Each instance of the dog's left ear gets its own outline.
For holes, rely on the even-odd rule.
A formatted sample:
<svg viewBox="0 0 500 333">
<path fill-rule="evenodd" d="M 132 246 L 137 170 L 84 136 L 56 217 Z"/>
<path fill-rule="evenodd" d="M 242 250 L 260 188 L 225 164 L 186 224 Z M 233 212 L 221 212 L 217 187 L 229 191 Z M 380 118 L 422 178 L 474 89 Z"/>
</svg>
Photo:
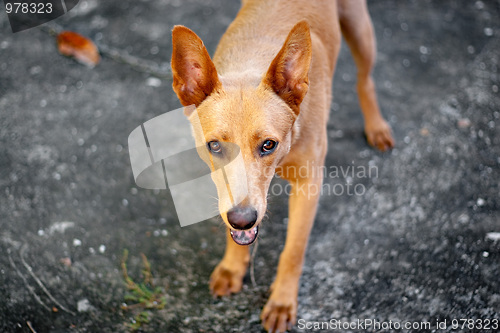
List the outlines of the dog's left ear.
<svg viewBox="0 0 500 333">
<path fill-rule="evenodd" d="M 306 21 L 300 21 L 291 30 L 284 44 L 279 52 L 272 62 L 264 78 L 262 83 L 269 87 L 285 101 L 298 116 L 299 111 L 299 107 L 308 90 L 309 81 L 308 76 L 312 55 L 312 48 L 309 25 Z"/>
<path fill-rule="evenodd" d="M 172 40 L 173 46 L 171 64 L 173 75 L 173 88 L 181 103 L 185 106 L 193 105 L 198 106 L 213 92 L 222 87 L 215 67 L 201 39 L 191 30 L 183 26 L 175 26 L 172 32 Z"/>
</svg>

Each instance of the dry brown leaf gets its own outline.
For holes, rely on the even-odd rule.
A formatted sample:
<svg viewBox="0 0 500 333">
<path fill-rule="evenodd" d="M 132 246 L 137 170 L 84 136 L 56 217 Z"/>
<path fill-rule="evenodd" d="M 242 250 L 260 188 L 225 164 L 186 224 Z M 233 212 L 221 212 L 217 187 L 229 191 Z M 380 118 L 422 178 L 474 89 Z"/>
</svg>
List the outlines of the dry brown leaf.
<svg viewBox="0 0 500 333">
<path fill-rule="evenodd" d="M 59 52 L 63 55 L 72 57 L 79 62 L 87 66 L 92 67 L 98 64 L 100 60 L 100 56 L 97 48 L 95 44 L 89 39 L 80 35 L 80 34 L 70 31 L 64 31 L 59 34 L 57 38 L 58 48 Z"/>
</svg>

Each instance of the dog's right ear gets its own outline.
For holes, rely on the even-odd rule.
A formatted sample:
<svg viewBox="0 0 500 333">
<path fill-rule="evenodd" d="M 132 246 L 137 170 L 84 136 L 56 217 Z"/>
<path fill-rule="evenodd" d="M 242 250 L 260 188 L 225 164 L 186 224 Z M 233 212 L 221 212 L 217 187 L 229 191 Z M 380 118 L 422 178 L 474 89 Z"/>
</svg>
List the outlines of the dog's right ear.
<svg viewBox="0 0 500 333">
<path fill-rule="evenodd" d="M 183 26 L 174 26 L 172 33 L 173 52 L 172 53 L 171 64 L 173 76 L 173 88 L 183 106 L 193 105 L 198 106 L 213 92 L 222 87 L 215 67 L 201 39 L 191 30 Z"/>
</svg>

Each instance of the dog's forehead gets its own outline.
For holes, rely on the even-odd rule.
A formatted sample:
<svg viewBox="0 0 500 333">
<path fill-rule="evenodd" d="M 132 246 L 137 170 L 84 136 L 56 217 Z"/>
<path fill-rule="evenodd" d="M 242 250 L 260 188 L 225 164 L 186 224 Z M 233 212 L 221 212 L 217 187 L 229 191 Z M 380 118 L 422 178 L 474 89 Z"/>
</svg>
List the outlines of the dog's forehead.
<svg viewBox="0 0 500 333">
<path fill-rule="evenodd" d="M 285 136 L 293 121 L 290 110 L 282 100 L 271 92 L 256 88 L 252 89 L 229 89 L 207 100 L 202 106 L 200 113 L 200 119 L 203 127 L 206 134 L 212 134 L 220 139 L 225 141 L 254 140 L 264 139 L 270 137 L 275 137 L 278 139 Z"/>
</svg>

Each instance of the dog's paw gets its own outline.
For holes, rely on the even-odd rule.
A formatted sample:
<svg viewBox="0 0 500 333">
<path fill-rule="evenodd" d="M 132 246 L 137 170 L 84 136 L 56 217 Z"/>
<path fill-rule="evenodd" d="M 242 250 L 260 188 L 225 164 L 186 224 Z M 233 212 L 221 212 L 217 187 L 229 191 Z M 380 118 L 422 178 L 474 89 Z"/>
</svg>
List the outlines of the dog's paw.
<svg viewBox="0 0 500 333">
<path fill-rule="evenodd" d="M 271 295 L 261 314 L 262 326 L 270 333 L 283 333 L 292 328 L 296 321 L 297 303 L 297 299 L 293 295 L 293 293 L 278 293 L 276 289 Z"/>
<path fill-rule="evenodd" d="M 211 293 L 215 297 L 223 296 L 227 296 L 232 293 L 236 293 L 240 291 L 242 287 L 243 279 L 246 270 L 233 268 L 228 267 L 221 262 L 215 269 L 211 275 L 209 284 Z"/>
<path fill-rule="evenodd" d="M 365 132 L 368 143 L 372 146 L 382 151 L 386 151 L 392 149 L 394 146 L 394 140 L 392 136 L 392 132 L 390 126 L 385 120 L 381 119 L 381 120 L 374 122 L 370 122 L 365 125 Z"/>
</svg>

